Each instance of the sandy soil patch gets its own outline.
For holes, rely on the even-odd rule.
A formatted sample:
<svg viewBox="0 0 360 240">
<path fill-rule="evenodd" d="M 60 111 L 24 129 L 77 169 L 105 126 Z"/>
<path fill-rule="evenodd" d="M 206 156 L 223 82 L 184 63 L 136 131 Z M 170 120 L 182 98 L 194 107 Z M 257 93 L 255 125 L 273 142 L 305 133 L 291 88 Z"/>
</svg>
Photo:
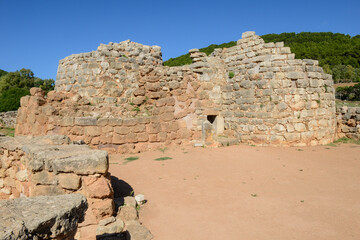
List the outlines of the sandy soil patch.
<svg viewBox="0 0 360 240">
<path fill-rule="evenodd" d="M 326 146 L 299 148 L 255 147 L 242 145 L 219 148 L 206 148 L 180 147 L 155 151 L 132 155 L 111 155 L 110 160 L 110 171 L 112 175 L 127 182 L 134 189 L 135 194 L 143 193 L 148 201 L 140 210 L 140 218 L 144 225 L 150 229 L 156 240 L 254 239 L 259 240 L 320 239 L 360 239 L 360 145 L 343 144 L 339 146 Z M 124 158 L 138 156 L 139 159 L 126 162 Z M 155 161 L 161 157 L 171 157 L 172 159 Z"/>
</svg>

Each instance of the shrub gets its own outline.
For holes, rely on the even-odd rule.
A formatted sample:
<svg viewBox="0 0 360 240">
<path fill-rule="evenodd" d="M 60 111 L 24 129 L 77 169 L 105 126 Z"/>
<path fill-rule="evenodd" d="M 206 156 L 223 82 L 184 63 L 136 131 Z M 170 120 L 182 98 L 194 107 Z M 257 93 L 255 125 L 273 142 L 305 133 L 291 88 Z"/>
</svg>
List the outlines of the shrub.
<svg viewBox="0 0 360 240">
<path fill-rule="evenodd" d="M 20 106 L 20 98 L 22 97 L 30 94 L 29 90 L 18 88 L 10 88 L 2 93 L 0 96 L 0 112 L 13 111 L 17 110 Z"/>
<path fill-rule="evenodd" d="M 339 87 L 336 90 L 336 96 L 338 99 L 350 101 L 360 101 L 360 83 L 353 86 Z"/>
</svg>

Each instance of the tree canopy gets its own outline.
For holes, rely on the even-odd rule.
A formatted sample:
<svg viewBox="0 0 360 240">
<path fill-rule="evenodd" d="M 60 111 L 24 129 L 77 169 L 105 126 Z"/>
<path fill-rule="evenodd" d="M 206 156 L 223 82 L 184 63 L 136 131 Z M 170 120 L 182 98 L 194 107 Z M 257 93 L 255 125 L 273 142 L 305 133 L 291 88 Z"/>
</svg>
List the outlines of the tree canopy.
<svg viewBox="0 0 360 240">
<path fill-rule="evenodd" d="M 3 70 L 0 70 L 0 112 L 7 111 L 16 110 L 20 105 L 20 101 L 19 103 L 21 97 L 29 94 L 29 90 L 33 87 L 37 87 L 42 88 L 46 92 L 50 91 L 54 89 L 54 79 L 42 79 L 34 76 L 34 73 L 29 69 L 24 69 L 24 68 L 15 72 L 7 72 Z"/>
</svg>

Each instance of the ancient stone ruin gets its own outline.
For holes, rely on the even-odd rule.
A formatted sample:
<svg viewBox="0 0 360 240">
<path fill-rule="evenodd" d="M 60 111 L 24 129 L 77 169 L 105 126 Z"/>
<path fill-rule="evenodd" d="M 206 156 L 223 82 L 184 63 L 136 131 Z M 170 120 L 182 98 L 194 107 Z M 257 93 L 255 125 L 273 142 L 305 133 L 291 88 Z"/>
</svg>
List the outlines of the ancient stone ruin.
<svg viewBox="0 0 360 240">
<path fill-rule="evenodd" d="M 36 197 L 43 195 L 60 195 L 58 199 L 77 198 L 78 192 L 87 198 L 79 199 L 54 215 L 45 215 L 37 223 L 51 222 L 45 233 L 30 221 L 21 219 L 10 230 L 7 220 L 0 224 L 0 234 L 7 237 L 14 230 L 19 236 L 25 231 L 30 237 L 35 236 L 50 238 L 67 238 L 69 234 L 74 234 L 74 227 L 81 219 L 80 215 L 88 208 L 84 220 L 80 225 L 79 238 L 86 238 L 81 229 L 97 224 L 96 233 L 91 231 L 90 238 L 121 233 L 126 239 L 152 239 L 151 233 L 138 221 L 137 204 L 132 196 L 114 200 L 114 192 L 108 171 L 108 154 L 105 150 L 122 153 L 144 151 L 165 145 L 193 143 L 201 145 L 223 143 L 223 140 L 260 145 L 310 146 L 330 143 L 337 137 L 347 136 L 360 139 L 360 109 L 346 108 L 335 109 L 333 81 L 330 75 L 324 73 L 316 60 L 298 60 L 283 43 L 267 43 L 253 32 L 245 32 L 235 46 L 227 49 L 217 49 L 209 56 L 195 48 L 189 51 L 193 64 L 177 67 L 167 67 L 162 65 L 162 55 L 159 46 L 146 46 L 129 41 L 100 45 L 96 51 L 72 55 L 60 61 L 55 90 L 46 95 L 41 89 L 31 88 L 31 96 L 22 97 L 16 120 L 15 138 L 0 137 L 0 199 L 10 199 L 22 197 L 34 197 L 0 203 L 1 206 L 10 206 L 15 212 L 30 201 L 39 205 L 39 201 L 51 202 L 60 200 Z M 69 211 L 79 216 L 64 224 Z M 101 150 L 89 149 L 84 143 Z M 9 117 L 4 115 L 4 124 Z"/>
<path fill-rule="evenodd" d="M 121 239 L 148 240 L 152 238 L 151 233 L 139 222 L 137 208 L 138 204 L 132 196 L 118 196 L 114 199 L 113 183 L 109 171 L 108 152 L 101 150 L 90 149 L 87 145 L 73 144 L 68 137 L 57 135 L 35 137 L 0 137 L 0 200 L 21 198 L 13 202 L 12 200 L 0 201 L 0 239 L 31 239 L 35 236 L 45 239 L 66 239 L 76 233 L 76 239 L 91 239 L 117 235 L 124 236 Z M 60 196 L 56 198 L 38 198 L 38 196 Z M 11 238 L 11 235 L 18 235 L 23 238 Z M 29 203 L 31 207 L 24 207 Z M 7 214 L 11 210 L 12 214 Z"/>
<path fill-rule="evenodd" d="M 59 62 L 55 91 L 49 93 L 46 99 L 41 92 L 32 92 L 32 96 L 22 98 L 21 105 L 17 119 L 16 135 L 33 135 L 64 134 L 77 141 L 82 141 L 95 147 L 120 152 L 136 152 L 158 147 L 165 144 L 179 144 L 192 142 L 213 143 L 222 135 L 242 142 L 259 145 L 279 145 L 300 146 L 326 144 L 334 140 L 336 129 L 336 122 L 333 81 L 331 75 L 325 74 L 316 60 L 297 60 L 288 47 L 284 47 L 284 43 L 267 43 L 253 32 L 245 32 L 235 47 L 224 49 L 216 49 L 209 57 L 195 49 L 189 51 L 193 60 L 193 64 L 179 67 L 167 67 L 162 65 L 162 55 L 159 46 L 146 46 L 129 41 L 100 45 L 96 51 L 68 56 Z"/>
<path fill-rule="evenodd" d="M 86 198 L 79 194 L 67 194 L 69 195 L 51 196 L 42 196 L 30 198 L 22 198 L 11 200 L 6 200 L 0 201 L 0 214 L 1 218 L 0 225 L 0 239 L 4 240 L 31 239 L 73 239 L 77 229 L 78 223 L 82 221 L 87 207 Z"/>
</svg>

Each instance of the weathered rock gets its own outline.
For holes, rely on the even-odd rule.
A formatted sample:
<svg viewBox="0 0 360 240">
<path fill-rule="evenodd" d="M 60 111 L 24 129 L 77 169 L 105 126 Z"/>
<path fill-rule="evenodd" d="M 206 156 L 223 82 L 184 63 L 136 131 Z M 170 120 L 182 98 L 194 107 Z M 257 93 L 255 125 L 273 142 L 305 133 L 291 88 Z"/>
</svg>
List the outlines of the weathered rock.
<svg viewBox="0 0 360 240">
<path fill-rule="evenodd" d="M 117 234 L 121 232 L 125 226 L 123 221 L 114 217 L 109 217 L 111 218 L 107 218 L 100 221 L 97 227 L 96 232 L 97 237 L 103 237 L 109 235 Z"/>
<path fill-rule="evenodd" d="M 128 222 L 126 226 L 126 229 L 128 233 L 131 240 L 151 240 L 153 237 L 150 231 L 144 226 L 137 221 L 132 221 L 134 222 Z"/>
<path fill-rule="evenodd" d="M 45 196 L 30 198 L 22 198 L 11 200 L 6 200 L 0 201 L 0 239 L 34 239 L 38 238 L 42 239 L 71 237 L 76 230 L 78 222 L 82 222 L 87 208 L 87 202 L 85 198 L 78 194 L 70 194 L 68 195 L 62 195 L 53 197 Z"/>
<path fill-rule="evenodd" d="M 123 221 L 125 222 L 130 221 L 137 220 L 138 218 L 138 213 L 135 206 L 125 205 L 120 207 L 117 214 L 117 218 L 119 218 Z"/>
</svg>

